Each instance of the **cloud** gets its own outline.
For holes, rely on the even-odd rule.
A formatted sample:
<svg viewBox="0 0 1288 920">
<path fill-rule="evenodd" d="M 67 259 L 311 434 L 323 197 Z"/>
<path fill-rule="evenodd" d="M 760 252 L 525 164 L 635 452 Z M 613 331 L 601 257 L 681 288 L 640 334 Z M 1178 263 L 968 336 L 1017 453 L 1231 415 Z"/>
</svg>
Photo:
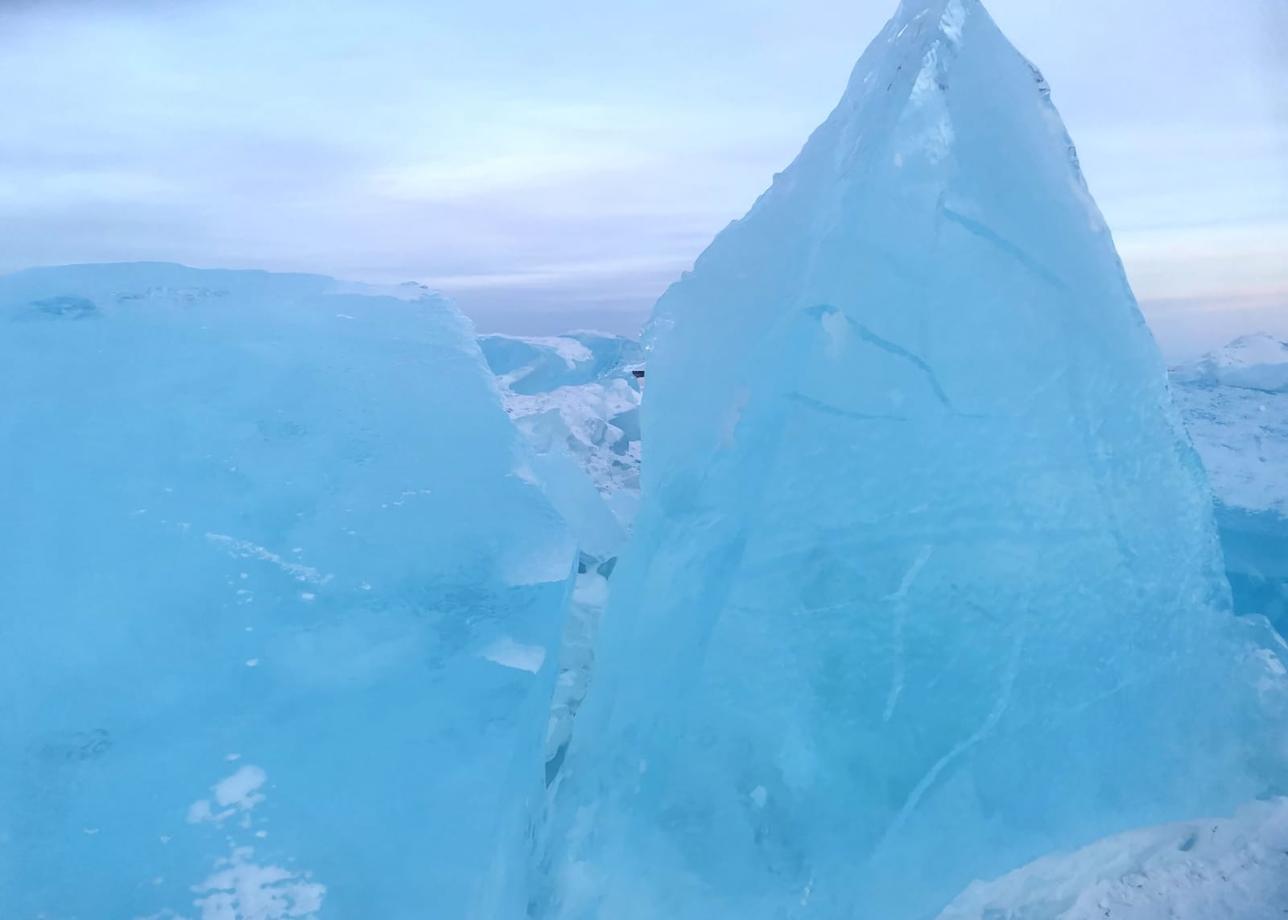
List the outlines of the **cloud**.
<svg viewBox="0 0 1288 920">
<path fill-rule="evenodd" d="M 371 281 L 424 280 L 441 285 L 468 307 L 496 315 L 602 306 L 610 321 L 639 314 L 729 220 L 741 215 L 834 104 L 856 56 L 890 10 L 841 0 L 718 0 L 637 5 L 568 0 L 555 22 L 544 6 L 515 0 L 320 4 L 306 0 L 115 0 L 0 3 L 0 270 L 53 262 L 160 258 L 200 265 L 314 271 Z M 1282 0 L 1257 0 L 1241 12 L 1191 0 L 1091 1 L 1075 8 L 1059 0 L 993 0 L 990 8 L 1023 49 L 1042 63 L 1080 148 L 1089 178 L 1144 295 L 1261 290 L 1278 283 L 1255 229 L 1288 218 L 1283 119 L 1269 113 L 1288 95 L 1250 91 L 1284 75 Z"/>
</svg>

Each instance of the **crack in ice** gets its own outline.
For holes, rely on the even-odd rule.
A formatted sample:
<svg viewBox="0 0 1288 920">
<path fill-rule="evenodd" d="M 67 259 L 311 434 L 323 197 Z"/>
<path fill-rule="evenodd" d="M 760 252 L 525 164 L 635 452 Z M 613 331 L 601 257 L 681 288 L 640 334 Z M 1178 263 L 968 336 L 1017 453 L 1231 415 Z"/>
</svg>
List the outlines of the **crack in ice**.
<svg viewBox="0 0 1288 920">
<path fill-rule="evenodd" d="M 1043 265 L 1021 247 L 1002 236 L 984 224 L 969 217 L 945 205 L 941 205 L 941 214 L 948 220 L 960 226 L 973 235 L 989 243 L 1001 251 L 1009 255 L 1047 283 L 1061 290 L 1067 289 L 1068 285 L 1061 277 Z"/>
<path fill-rule="evenodd" d="M 885 599 L 895 603 L 895 615 L 893 627 L 894 663 L 891 681 L 891 686 L 883 716 L 884 723 L 890 721 L 904 689 L 906 672 L 904 630 L 907 612 L 906 598 L 908 593 L 934 552 L 934 545 L 925 545 L 905 574 L 897 590 Z"/>
<path fill-rule="evenodd" d="M 1025 641 L 1025 633 L 1021 632 L 1016 637 L 997 700 L 980 726 L 966 738 L 956 744 L 927 771 L 911 792 L 884 835 L 882 840 L 887 840 L 901 829 L 916 809 L 930 788 L 950 765 L 980 743 L 994 730 L 1005 714 L 1010 704 L 1018 669 L 1020 655 Z"/>
</svg>

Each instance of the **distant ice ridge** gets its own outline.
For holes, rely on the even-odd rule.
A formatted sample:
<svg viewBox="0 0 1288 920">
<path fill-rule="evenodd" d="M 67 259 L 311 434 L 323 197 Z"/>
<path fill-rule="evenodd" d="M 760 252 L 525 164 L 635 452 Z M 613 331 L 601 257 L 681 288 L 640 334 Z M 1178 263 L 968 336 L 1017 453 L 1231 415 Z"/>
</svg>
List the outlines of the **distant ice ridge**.
<svg viewBox="0 0 1288 920">
<path fill-rule="evenodd" d="M 40 269 L 0 278 L 0 774 L 0 913 L 7 917 L 161 918 L 195 920 L 435 917 L 510 919 L 524 915 L 531 807 L 541 794 L 545 732 L 566 605 L 573 583 L 577 546 L 534 472 L 534 454 L 506 417 L 470 324 L 452 307 L 416 287 L 385 296 L 319 277 L 134 264 Z"/>
<path fill-rule="evenodd" d="M 1041 75 L 1008 44 L 976 0 L 908 0 L 858 64 L 839 106 L 746 216 L 726 229 L 657 306 L 651 328 L 641 508 L 630 545 L 615 572 L 592 684 L 557 779 L 536 911 L 559 920 L 862 918 L 921 920 L 943 911 L 967 886 L 1132 830 L 1236 811 L 1261 796 L 1284 792 L 1285 650 L 1263 623 L 1232 617 L 1206 482 L 1168 393 L 1165 372 Z M 1054 920 L 1049 911 L 983 913 L 983 917 Z"/>
<path fill-rule="evenodd" d="M 1223 386 L 1271 394 L 1288 393 L 1288 343 L 1266 333 L 1255 333 L 1238 338 L 1224 347 L 1190 364 L 1178 367 L 1172 374 L 1185 384 L 1211 387 Z"/>
<path fill-rule="evenodd" d="M 643 354 L 640 344 L 633 339 L 594 332 L 574 332 L 559 336 L 521 338 L 501 335 L 482 335 L 480 345 L 501 386 L 505 407 L 538 452 L 566 454 L 586 473 L 620 524 L 627 529 L 636 511 L 639 488 L 640 444 L 639 413 L 642 385 L 633 372 L 642 368 Z"/>
<path fill-rule="evenodd" d="M 1215 494 L 1225 507 L 1251 513 L 1270 512 L 1288 518 L 1288 344 L 1266 334 L 1244 336 L 1198 361 L 1172 369 L 1176 400 L 1207 470 Z"/>
<path fill-rule="evenodd" d="M 1288 344 L 1266 334 L 1245 336 L 1208 356 L 1172 370 L 1174 394 L 1218 500 L 1217 515 L 1226 566 L 1237 612 L 1264 614 L 1288 635 Z"/>
</svg>

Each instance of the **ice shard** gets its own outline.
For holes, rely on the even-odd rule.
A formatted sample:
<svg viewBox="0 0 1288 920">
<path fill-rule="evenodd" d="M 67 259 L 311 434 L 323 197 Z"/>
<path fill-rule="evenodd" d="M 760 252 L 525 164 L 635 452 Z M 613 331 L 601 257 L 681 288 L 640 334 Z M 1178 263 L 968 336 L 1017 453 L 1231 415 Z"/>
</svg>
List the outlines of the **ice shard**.
<svg viewBox="0 0 1288 920">
<path fill-rule="evenodd" d="M 545 733 L 563 614 L 576 560 L 576 546 L 527 470 L 527 447 L 506 417 L 470 325 L 448 304 L 415 289 L 381 297 L 318 277 L 198 271 L 165 264 L 44 269 L 0 278 L 0 656 L 0 913 L 7 917 L 161 918 L 456 917 L 512 919 L 525 911 L 530 803 L 540 794 Z"/>
<path fill-rule="evenodd" d="M 1280 782 L 1284 738 L 1268 727 L 1283 705 L 1283 663 L 1231 614 L 1204 473 L 1170 402 L 1165 371 L 1041 74 L 1009 44 L 977 0 L 907 0 L 856 66 L 839 106 L 745 217 L 726 228 L 655 309 L 644 412 L 643 498 L 633 541 L 615 576 L 592 683 L 557 788 L 540 901 L 546 916 L 565 918 L 865 918 L 897 920 L 932 917 L 971 881 L 999 876 L 1055 849 L 1077 847 L 1131 828 L 1230 812 Z"/>
<path fill-rule="evenodd" d="M 504 407 L 529 442 L 547 490 L 573 528 L 582 549 L 601 559 L 613 557 L 624 540 L 638 502 L 640 450 L 638 411 L 642 383 L 632 372 L 640 367 L 641 353 L 639 342 L 619 336 L 583 331 L 557 336 L 520 338 L 494 334 L 479 337 L 482 350 L 499 383 Z"/>
<path fill-rule="evenodd" d="M 643 376 L 641 344 L 629 338 L 580 330 L 557 336 L 519 338 L 494 334 L 479 337 L 482 350 L 498 380 L 505 409 L 529 443 L 546 489 L 574 532 L 582 552 L 565 624 L 546 746 L 547 778 L 552 781 L 559 771 L 593 668 L 595 638 L 618 555 L 638 504 L 641 448 L 638 415 Z"/>
</svg>

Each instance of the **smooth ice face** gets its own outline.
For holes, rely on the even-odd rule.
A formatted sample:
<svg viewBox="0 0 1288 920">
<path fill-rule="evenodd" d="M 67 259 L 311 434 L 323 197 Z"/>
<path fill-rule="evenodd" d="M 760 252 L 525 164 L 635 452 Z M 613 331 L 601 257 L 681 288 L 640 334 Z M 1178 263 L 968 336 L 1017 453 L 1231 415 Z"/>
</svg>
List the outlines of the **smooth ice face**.
<svg viewBox="0 0 1288 920">
<path fill-rule="evenodd" d="M 511 918 L 522 915 L 530 798 L 540 790 L 544 737 L 563 611 L 577 554 L 564 526 L 525 471 L 527 449 L 505 416 L 468 322 L 439 299 L 400 289 L 403 300 L 353 292 L 324 278 L 132 265 L 32 271 L 0 280 L 0 589 L 0 912 L 7 916 L 154 918 L 448 917 Z"/>
<path fill-rule="evenodd" d="M 840 105 L 744 219 L 728 227 L 656 307 L 644 410 L 644 497 L 632 545 L 615 577 L 592 685 L 561 776 L 549 846 L 546 914 L 566 918 L 928 918 L 972 880 L 997 876 L 1056 848 L 1076 847 L 1125 829 L 1231 810 L 1271 786 L 1284 740 L 1260 720 L 1283 701 L 1283 663 L 1251 644 L 1231 614 L 1204 476 L 1167 397 L 1166 374 L 1040 74 L 1011 47 L 975 0 L 909 1 L 859 62 Z"/>
</svg>

